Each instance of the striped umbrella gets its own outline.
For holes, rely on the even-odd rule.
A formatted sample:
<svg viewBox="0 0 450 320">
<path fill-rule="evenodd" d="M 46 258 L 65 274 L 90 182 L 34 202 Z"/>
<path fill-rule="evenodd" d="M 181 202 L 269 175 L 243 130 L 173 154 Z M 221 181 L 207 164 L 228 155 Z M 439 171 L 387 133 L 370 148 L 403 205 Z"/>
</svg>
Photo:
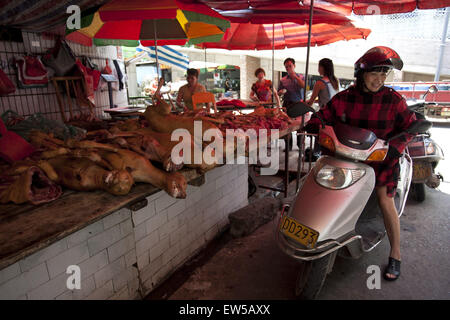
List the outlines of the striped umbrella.
<svg viewBox="0 0 450 320">
<path fill-rule="evenodd" d="M 68 40 L 87 45 L 106 45 L 111 44 L 116 45 L 137 46 L 140 39 L 143 46 L 155 45 L 155 39 L 161 45 L 173 44 L 184 45 L 188 39 L 191 44 L 207 41 L 217 41 L 221 39 L 225 31 L 229 27 L 230 23 L 216 12 L 203 4 L 188 4 L 175 0 L 155 0 L 151 1 L 141 0 L 114 0 L 96 10 L 84 13 L 82 17 L 82 28 L 78 30 L 67 30 L 66 36 Z"/>
<path fill-rule="evenodd" d="M 105 46 L 109 45 L 131 47 L 135 47 L 139 46 L 139 40 L 113 39 L 105 39 L 96 37 L 96 33 L 101 29 L 104 23 L 100 18 L 98 11 L 97 12 L 98 8 L 94 8 L 87 11 L 83 12 L 81 19 L 81 28 L 77 30 L 75 29 L 70 29 L 66 27 L 66 34 L 65 38 L 67 40 L 81 44 L 85 46 Z"/>
</svg>

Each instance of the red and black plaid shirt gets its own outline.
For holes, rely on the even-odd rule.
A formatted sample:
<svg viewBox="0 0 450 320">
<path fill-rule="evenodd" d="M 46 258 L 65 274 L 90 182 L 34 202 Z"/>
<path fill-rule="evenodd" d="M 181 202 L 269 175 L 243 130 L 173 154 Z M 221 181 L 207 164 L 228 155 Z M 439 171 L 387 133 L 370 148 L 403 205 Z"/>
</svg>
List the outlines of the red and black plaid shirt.
<svg viewBox="0 0 450 320">
<path fill-rule="evenodd" d="M 333 124 L 340 121 L 349 125 L 370 130 L 380 139 L 386 140 L 406 130 L 416 119 L 415 114 L 407 108 L 406 102 L 401 95 L 391 88 L 383 87 L 376 93 L 364 92 L 358 89 L 354 85 L 335 95 L 324 108 L 319 111 L 319 114 L 326 123 Z M 374 169 L 377 177 L 376 182 L 376 186 L 388 186 L 388 195 L 393 196 L 399 175 L 398 159 L 387 159 L 380 163 L 369 163 Z M 412 135 L 406 134 L 389 142 L 390 146 L 394 147 L 399 153 L 403 152 L 409 142 L 412 138 Z M 311 122 L 316 123 L 320 123 L 319 119 L 312 119 Z"/>
</svg>

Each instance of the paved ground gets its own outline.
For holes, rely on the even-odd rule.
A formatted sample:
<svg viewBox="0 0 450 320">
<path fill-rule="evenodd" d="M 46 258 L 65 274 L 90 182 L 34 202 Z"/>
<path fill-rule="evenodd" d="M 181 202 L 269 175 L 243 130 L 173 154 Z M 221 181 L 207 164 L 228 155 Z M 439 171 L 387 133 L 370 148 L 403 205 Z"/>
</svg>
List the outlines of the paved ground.
<svg viewBox="0 0 450 320">
<path fill-rule="evenodd" d="M 427 197 L 424 203 L 419 204 L 409 199 L 404 214 L 401 219 L 402 239 L 402 276 L 397 282 L 381 281 L 381 289 L 368 290 L 366 283 L 369 276 L 366 272 L 368 265 L 379 265 L 382 271 L 387 259 L 389 248 L 387 238 L 372 252 L 357 260 L 337 258 L 333 271 L 328 277 L 318 299 L 450 299 L 450 254 L 449 250 L 450 236 L 449 228 L 450 186 L 450 159 L 441 163 L 438 169 L 447 181 L 437 190 L 427 189 Z M 294 299 L 293 288 L 299 264 L 283 254 L 278 248 L 273 237 L 273 223 L 268 223 L 257 230 L 250 236 L 229 241 L 206 262 L 194 270 L 182 285 L 173 289 L 168 299 Z M 450 152 L 449 126 L 433 127 L 432 135 L 442 146 L 449 158 Z"/>
</svg>

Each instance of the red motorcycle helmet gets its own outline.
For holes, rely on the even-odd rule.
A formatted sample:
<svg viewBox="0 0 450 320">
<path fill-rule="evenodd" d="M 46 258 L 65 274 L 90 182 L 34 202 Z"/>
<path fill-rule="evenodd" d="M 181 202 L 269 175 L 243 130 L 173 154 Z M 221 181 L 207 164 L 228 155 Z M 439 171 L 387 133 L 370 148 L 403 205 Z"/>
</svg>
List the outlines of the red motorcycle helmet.
<svg viewBox="0 0 450 320">
<path fill-rule="evenodd" d="M 403 66 L 403 62 L 397 52 L 392 49 L 388 47 L 382 46 L 378 46 L 370 49 L 354 63 L 354 76 L 357 78 L 361 76 L 363 72 L 367 72 L 372 70 L 376 68 L 384 68 L 401 70 Z"/>
</svg>

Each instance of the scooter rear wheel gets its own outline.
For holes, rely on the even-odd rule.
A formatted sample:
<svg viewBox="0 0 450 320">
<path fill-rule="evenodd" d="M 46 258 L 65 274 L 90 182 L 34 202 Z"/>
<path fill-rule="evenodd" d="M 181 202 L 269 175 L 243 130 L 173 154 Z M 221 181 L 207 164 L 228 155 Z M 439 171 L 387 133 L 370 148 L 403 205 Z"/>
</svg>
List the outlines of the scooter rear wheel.
<svg viewBox="0 0 450 320">
<path fill-rule="evenodd" d="M 425 199 L 425 184 L 423 183 L 415 183 L 417 184 L 413 184 L 414 198 L 417 202 L 423 202 Z"/>
<path fill-rule="evenodd" d="M 305 300 L 312 300 L 317 298 L 321 290 L 326 279 L 327 274 L 331 271 L 335 258 L 337 251 L 333 252 L 333 253 L 316 260 L 303 262 L 301 264 L 296 281 L 295 294 L 298 299 Z"/>
</svg>

